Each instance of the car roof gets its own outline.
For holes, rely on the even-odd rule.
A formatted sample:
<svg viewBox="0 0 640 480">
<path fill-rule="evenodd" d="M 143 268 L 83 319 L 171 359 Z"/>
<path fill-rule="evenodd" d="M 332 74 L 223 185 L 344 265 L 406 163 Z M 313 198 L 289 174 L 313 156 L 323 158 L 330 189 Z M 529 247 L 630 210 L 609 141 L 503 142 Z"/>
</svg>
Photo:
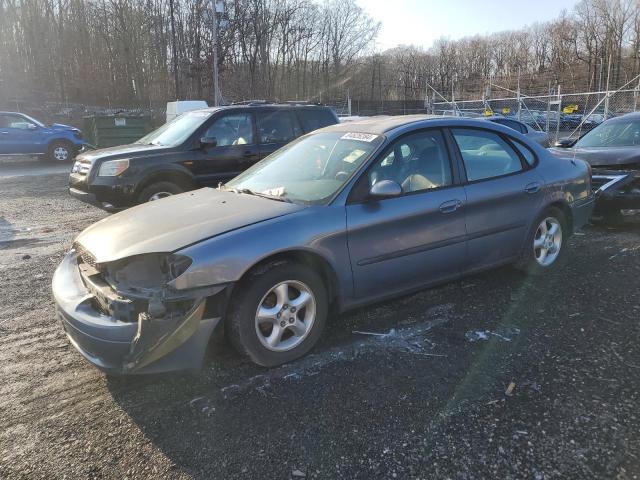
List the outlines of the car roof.
<svg viewBox="0 0 640 480">
<path fill-rule="evenodd" d="M 510 128 L 492 122 L 488 122 L 481 118 L 470 118 L 451 116 L 427 115 L 399 115 L 397 116 L 377 116 L 346 123 L 342 123 L 329 126 L 323 128 L 318 131 L 329 132 L 348 132 L 367 133 L 379 135 L 385 134 L 398 133 L 423 127 L 443 127 L 447 126 L 470 127 L 481 127 L 503 132 L 508 130 L 511 135 L 512 132 Z"/>
<path fill-rule="evenodd" d="M 259 108 L 274 109 L 330 109 L 330 107 L 324 105 L 301 103 L 277 103 L 255 102 L 249 102 L 245 103 L 240 103 L 221 106 L 204 108 L 190 111 L 205 112 L 213 113 L 219 111 L 231 109 Z"/>
<path fill-rule="evenodd" d="M 640 119 L 640 112 L 632 112 L 620 116 L 611 118 L 607 120 L 608 122 L 619 121 L 624 121 L 636 119 Z"/>
</svg>

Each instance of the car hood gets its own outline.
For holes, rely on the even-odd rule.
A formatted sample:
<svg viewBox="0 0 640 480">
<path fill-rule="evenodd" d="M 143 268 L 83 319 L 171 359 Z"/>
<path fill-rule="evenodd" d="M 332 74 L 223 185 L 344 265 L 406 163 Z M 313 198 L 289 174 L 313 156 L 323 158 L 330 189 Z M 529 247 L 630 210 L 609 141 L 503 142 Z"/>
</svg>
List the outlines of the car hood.
<svg viewBox="0 0 640 480">
<path fill-rule="evenodd" d="M 59 130 L 81 131 L 77 128 L 72 126 L 62 124 L 54 123 L 49 126 L 50 129 L 61 131 Z"/>
<path fill-rule="evenodd" d="M 77 237 L 76 243 L 94 256 L 97 263 L 109 262 L 139 254 L 166 252 L 172 252 L 214 236 L 266 220 L 296 212 L 307 207 L 251 195 L 234 193 L 208 188 L 204 188 L 134 207 L 106 218 L 90 226 Z"/>
<path fill-rule="evenodd" d="M 549 148 L 550 153 L 559 158 L 578 158 L 586 161 L 591 165 L 595 167 L 601 167 L 623 165 L 628 165 L 636 163 L 640 163 L 640 147 L 635 146 L 629 147 L 609 147 L 569 148 Z"/>
<path fill-rule="evenodd" d="M 108 158 L 122 158 L 136 156 L 141 156 L 151 152 L 158 153 L 168 149 L 168 147 L 155 145 L 134 144 L 124 145 L 92 150 L 82 153 L 75 158 L 79 161 L 94 163 L 96 160 L 100 160 Z"/>
</svg>

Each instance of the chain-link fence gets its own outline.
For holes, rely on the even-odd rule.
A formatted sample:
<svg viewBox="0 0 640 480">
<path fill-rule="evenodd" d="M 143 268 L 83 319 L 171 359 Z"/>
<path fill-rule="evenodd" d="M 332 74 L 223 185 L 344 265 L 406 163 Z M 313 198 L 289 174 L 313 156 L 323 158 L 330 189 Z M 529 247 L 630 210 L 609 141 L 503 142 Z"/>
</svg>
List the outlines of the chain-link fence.
<svg viewBox="0 0 640 480">
<path fill-rule="evenodd" d="M 427 112 L 436 115 L 448 115 L 476 117 L 499 115 L 517 119 L 538 130 L 547 132 L 552 140 L 564 137 L 576 137 L 600 124 L 607 119 L 637 111 L 640 103 L 640 89 L 592 92 L 539 96 L 518 96 L 495 99 L 429 102 L 426 108 Z"/>
</svg>

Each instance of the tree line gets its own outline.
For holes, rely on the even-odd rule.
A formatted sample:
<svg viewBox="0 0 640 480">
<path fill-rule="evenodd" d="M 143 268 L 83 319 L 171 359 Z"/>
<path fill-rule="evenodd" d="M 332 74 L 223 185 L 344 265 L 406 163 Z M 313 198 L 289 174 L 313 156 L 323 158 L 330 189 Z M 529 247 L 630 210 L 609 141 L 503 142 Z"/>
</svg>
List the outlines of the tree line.
<svg viewBox="0 0 640 480">
<path fill-rule="evenodd" d="M 347 97 L 380 102 L 396 99 L 423 99 L 438 94 L 459 99 L 491 94 L 491 84 L 514 90 L 518 81 L 527 93 L 545 93 L 550 86 L 562 85 L 563 91 L 584 91 L 623 85 L 640 72 L 640 8 L 637 0 L 582 0 L 570 11 L 562 12 L 556 19 L 521 29 L 455 40 L 441 38 L 429 49 L 403 45 L 383 52 L 374 50 L 380 24 L 353 0 L 224 0 L 224 11 L 213 16 L 211 0 L 0 0 L 0 104 L 15 100 L 75 102 L 96 105 L 137 106 L 158 106 L 171 99 L 213 99 L 213 21 L 218 21 L 217 50 L 221 89 L 226 102 L 252 99 L 338 101 Z"/>
</svg>

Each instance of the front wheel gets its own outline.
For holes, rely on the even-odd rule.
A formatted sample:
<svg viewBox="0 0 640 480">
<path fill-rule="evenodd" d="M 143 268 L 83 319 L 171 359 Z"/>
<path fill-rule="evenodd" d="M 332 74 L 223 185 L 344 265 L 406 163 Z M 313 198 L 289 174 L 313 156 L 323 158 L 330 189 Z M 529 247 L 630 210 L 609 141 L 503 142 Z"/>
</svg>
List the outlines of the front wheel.
<svg viewBox="0 0 640 480">
<path fill-rule="evenodd" d="M 64 141 L 56 141 L 49 146 L 47 158 L 52 161 L 61 162 L 66 162 L 72 160 L 74 155 L 75 151 L 74 147 L 69 143 Z"/>
<path fill-rule="evenodd" d="M 258 365 L 272 367 L 297 359 L 307 353 L 318 340 L 325 326 L 328 309 L 327 292 L 321 277 L 308 267 L 293 262 L 275 262 L 251 275 L 237 286 L 227 319 L 227 332 L 232 343 L 240 353 L 247 356 Z"/>
<path fill-rule="evenodd" d="M 536 220 L 532 229 L 527 238 L 524 249 L 517 267 L 533 274 L 540 274 L 548 271 L 560 264 L 564 256 L 564 244 L 567 238 L 566 218 L 562 211 L 553 207 L 545 210 Z"/>
<path fill-rule="evenodd" d="M 182 187 L 174 183 L 166 181 L 162 181 L 151 184 L 143 189 L 138 196 L 138 203 L 144 203 L 159 200 L 163 198 L 181 193 L 185 191 Z"/>
</svg>

